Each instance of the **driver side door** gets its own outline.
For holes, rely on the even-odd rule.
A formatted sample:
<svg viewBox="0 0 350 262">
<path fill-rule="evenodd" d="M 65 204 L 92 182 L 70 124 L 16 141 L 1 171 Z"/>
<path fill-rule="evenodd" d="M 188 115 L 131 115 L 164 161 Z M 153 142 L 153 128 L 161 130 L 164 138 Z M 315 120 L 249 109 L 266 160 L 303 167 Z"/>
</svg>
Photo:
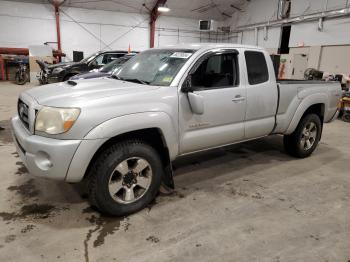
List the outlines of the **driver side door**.
<svg viewBox="0 0 350 262">
<path fill-rule="evenodd" d="M 239 59 L 240 54 L 235 50 L 219 50 L 219 51 L 207 53 L 200 58 L 189 72 L 191 91 L 187 92 L 179 91 L 179 115 L 180 137 L 180 153 L 185 154 L 230 144 L 244 139 L 244 123 L 246 107 L 246 90 L 239 71 L 241 58 Z M 203 107 L 203 112 L 195 113 L 193 109 L 194 103 L 188 98 L 193 98 L 194 96 Z"/>
</svg>

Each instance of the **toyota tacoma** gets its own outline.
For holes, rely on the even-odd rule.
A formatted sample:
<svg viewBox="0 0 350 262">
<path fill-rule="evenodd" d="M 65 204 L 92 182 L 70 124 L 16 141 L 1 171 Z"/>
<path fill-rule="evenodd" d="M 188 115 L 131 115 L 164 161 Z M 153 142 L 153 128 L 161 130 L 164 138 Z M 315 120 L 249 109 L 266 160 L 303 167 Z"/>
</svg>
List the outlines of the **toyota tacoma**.
<svg viewBox="0 0 350 262">
<path fill-rule="evenodd" d="M 13 137 L 19 154 L 31 174 L 50 179 L 62 180 L 71 183 L 86 181 L 90 203 L 103 213 L 120 216 L 135 212 L 145 207 L 155 198 L 158 190 L 173 190 L 172 162 L 180 156 L 276 134 L 283 135 L 286 152 L 297 158 L 304 158 L 312 155 L 320 140 L 324 123 L 330 122 L 338 116 L 337 104 L 341 95 L 340 83 L 310 81 L 276 80 L 273 65 L 268 53 L 263 48 L 228 44 L 189 44 L 146 50 L 124 64 L 125 65 L 109 78 L 73 80 L 30 89 L 20 94 L 18 102 L 18 115 L 12 118 Z"/>
</svg>

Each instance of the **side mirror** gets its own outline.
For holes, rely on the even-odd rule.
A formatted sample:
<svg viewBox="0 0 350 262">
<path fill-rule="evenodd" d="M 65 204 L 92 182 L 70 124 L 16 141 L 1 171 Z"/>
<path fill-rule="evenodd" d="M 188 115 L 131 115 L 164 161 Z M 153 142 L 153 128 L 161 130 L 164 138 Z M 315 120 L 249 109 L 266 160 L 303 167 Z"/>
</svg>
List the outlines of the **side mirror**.
<svg viewBox="0 0 350 262">
<path fill-rule="evenodd" d="M 97 61 L 95 60 L 94 60 L 90 62 L 89 67 L 93 69 L 97 67 L 98 65 Z"/>
<path fill-rule="evenodd" d="M 201 115 L 204 113 L 204 100 L 202 96 L 198 94 L 192 93 L 194 92 L 190 92 L 186 95 L 188 95 L 188 97 L 191 109 L 194 114 Z"/>
<path fill-rule="evenodd" d="M 185 93 L 193 92 L 194 91 L 192 87 L 192 75 L 189 74 L 186 78 L 182 86 L 181 91 Z"/>
</svg>

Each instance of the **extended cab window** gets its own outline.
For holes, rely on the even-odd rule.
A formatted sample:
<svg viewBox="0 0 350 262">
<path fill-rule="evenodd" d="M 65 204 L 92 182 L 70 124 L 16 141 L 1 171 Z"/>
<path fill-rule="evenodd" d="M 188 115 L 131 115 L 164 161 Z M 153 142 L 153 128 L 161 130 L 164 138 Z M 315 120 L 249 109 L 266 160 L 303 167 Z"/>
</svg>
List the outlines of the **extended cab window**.
<svg viewBox="0 0 350 262">
<path fill-rule="evenodd" d="M 268 81 L 269 77 L 267 65 L 266 61 L 265 56 L 262 52 L 252 51 L 246 51 L 245 54 L 247 68 L 248 76 L 248 80 L 250 85 L 255 85 L 263 83 Z"/>
<path fill-rule="evenodd" d="M 237 86 L 239 85 L 238 68 L 238 61 L 236 53 L 221 53 L 217 54 L 214 54 L 206 58 L 202 61 L 198 67 L 192 75 L 192 85 L 193 87 L 209 89 L 216 88 L 221 88 Z"/>
</svg>

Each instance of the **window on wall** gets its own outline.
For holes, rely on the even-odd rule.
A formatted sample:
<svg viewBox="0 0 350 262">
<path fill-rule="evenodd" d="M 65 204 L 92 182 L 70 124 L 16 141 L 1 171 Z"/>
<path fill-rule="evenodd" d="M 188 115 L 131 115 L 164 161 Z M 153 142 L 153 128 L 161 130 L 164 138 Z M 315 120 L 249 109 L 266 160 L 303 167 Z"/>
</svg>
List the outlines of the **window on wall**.
<svg viewBox="0 0 350 262">
<path fill-rule="evenodd" d="M 238 61 L 236 53 L 225 53 L 221 54 L 214 54 L 204 59 L 192 75 L 192 86 L 199 89 L 209 89 L 231 87 L 240 85 L 239 84 Z"/>
<path fill-rule="evenodd" d="M 245 53 L 246 63 L 248 75 L 248 81 L 250 85 L 255 85 L 263 83 L 268 81 L 269 77 L 269 75 L 266 61 L 265 56 L 262 52 L 254 51 L 246 51 Z"/>
</svg>

